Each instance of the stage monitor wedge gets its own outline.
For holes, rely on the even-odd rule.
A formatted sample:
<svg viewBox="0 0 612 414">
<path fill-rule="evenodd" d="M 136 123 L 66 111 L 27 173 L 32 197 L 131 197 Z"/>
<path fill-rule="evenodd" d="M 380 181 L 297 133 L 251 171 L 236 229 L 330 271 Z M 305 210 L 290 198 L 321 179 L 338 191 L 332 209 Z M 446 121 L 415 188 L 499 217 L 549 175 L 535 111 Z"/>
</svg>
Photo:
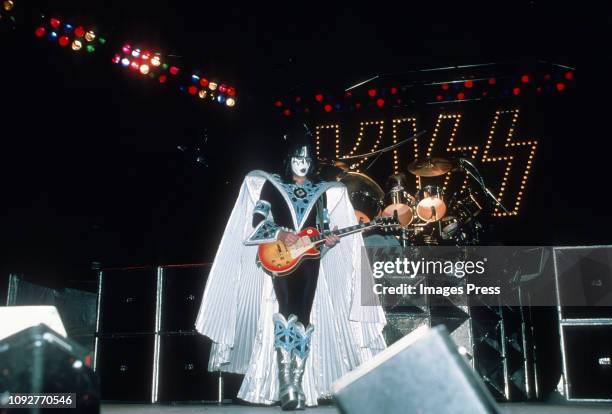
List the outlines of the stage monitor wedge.
<svg viewBox="0 0 612 414">
<path fill-rule="evenodd" d="M 333 393 L 342 414 L 390 413 L 451 414 L 499 414 L 496 403 L 482 382 L 469 367 L 450 338 L 445 328 L 441 326 L 430 328 L 424 326 L 417 329 L 353 371 L 340 378 L 333 386 Z"/>
<path fill-rule="evenodd" d="M 59 334 L 44 324 L 40 324 L 23 330 L 0 341 L 0 402 L 5 405 L 9 394 L 28 393 L 32 394 L 51 393 L 74 394 L 74 399 L 69 404 L 73 404 L 74 408 L 58 408 L 51 410 L 56 412 L 87 413 L 98 414 L 100 410 L 98 380 L 91 367 L 91 356 L 87 350 L 74 341 Z M 13 410 L 17 412 L 39 412 L 35 409 L 22 408 Z"/>
<path fill-rule="evenodd" d="M 36 326 L 40 324 L 45 324 L 63 337 L 68 336 L 57 309 L 55 306 L 6 306 L 0 308 L 0 336 L 0 340 L 15 334 L 28 328 Z"/>
</svg>

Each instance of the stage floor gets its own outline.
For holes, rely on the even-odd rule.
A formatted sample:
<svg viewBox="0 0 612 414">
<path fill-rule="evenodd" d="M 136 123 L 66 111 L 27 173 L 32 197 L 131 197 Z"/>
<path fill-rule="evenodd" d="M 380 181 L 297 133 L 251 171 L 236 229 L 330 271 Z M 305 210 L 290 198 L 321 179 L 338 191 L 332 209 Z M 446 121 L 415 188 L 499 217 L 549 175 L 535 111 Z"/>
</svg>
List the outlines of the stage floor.
<svg viewBox="0 0 612 414">
<path fill-rule="evenodd" d="M 281 413 L 280 407 L 257 407 L 238 405 L 225 405 L 221 406 L 211 405 L 146 405 L 132 404 L 128 405 L 124 404 L 102 404 L 102 414 L 145 413 L 160 413 L 167 414 L 210 413 L 227 414 L 231 413 L 248 414 Z M 499 405 L 502 414 L 518 414 L 522 413 L 533 414 L 612 414 L 612 405 L 608 404 L 604 405 L 600 404 L 577 404 L 565 405 L 538 403 L 508 403 Z M 320 407 L 306 409 L 306 412 L 310 412 L 318 414 L 334 414 L 338 413 L 337 409 L 333 406 L 318 406 Z"/>
</svg>

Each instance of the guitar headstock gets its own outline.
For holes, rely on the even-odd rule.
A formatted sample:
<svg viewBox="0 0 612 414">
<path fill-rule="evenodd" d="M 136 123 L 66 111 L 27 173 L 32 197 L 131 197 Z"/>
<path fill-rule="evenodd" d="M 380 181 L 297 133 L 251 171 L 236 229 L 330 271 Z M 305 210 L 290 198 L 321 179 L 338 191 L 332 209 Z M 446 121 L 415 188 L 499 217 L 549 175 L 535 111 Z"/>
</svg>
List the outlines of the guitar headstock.
<svg viewBox="0 0 612 414">
<path fill-rule="evenodd" d="M 382 229 L 386 231 L 389 230 L 394 230 L 401 226 L 399 222 L 396 217 L 390 216 L 385 217 L 377 217 L 370 222 L 371 225 Z"/>
</svg>

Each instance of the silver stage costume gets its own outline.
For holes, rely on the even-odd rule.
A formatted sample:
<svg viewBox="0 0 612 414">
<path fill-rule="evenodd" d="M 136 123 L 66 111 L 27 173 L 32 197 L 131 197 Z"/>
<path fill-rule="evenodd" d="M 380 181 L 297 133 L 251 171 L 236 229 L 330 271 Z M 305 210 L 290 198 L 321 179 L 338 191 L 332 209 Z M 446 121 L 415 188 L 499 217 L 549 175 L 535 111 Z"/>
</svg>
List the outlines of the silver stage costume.
<svg viewBox="0 0 612 414">
<path fill-rule="evenodd" d="M 277 177 L 261 171 L 253 171 L 246 176 L 231 214 L 209 275 L 200 310 L 195 325 L 197 330 L 214 342 L 210 355 L 209 370 L 246 374 L 237 397 L 252 403 L 273 404 L 279 399 L 279 382 L 275 349 L 275 322 L 272 316 L 279 311 L 271 278 L 256 264 L 257 246 L 250 243 L 254 238 L 275 240 L 276 232 L 272 219 L 261 222 L 254 230 L 252 222 L 253 213 L 256 208 L 266 210 L 258 201 L 264 184 L 267 180 L 279 189 L 283 185 Z M 386 347 L 381 332 L 386 322 L 381 306 L 361 306 L 361 274 L 363 239 L 359 233 L 344 237 L 341 243 L 326 252 L 321 258 L 318 279 L 310 320 L 314 327 L 310 347 L 310 357 L 306 360 L 302 383 L 307 406 L 317 405 L 317 399 L 330 396 L 332 383 Z M 345 187 L 339 183 L 317 183 L 315 200 L 321 193 L 326 193 L 330 225 L 341 228 L 358 224 Z M 294 228 L 299 231 L 315 202 L 308 204 L 305 211 L 297 211 L 286 191 L 282 194 L 291 210 Z M 261 225 L 270 227 L 261 231 Z"/>
</svg>

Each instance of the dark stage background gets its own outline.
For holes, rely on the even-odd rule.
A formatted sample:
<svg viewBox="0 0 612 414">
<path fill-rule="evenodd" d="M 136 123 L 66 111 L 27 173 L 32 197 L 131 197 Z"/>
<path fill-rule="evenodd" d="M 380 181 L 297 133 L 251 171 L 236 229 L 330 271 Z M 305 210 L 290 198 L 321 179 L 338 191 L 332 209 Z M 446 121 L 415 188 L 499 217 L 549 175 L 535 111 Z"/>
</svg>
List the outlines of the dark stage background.
<svg viewBox="0 0 612 414">
<path fill-rule="evenodd" d="M 0 35 L 1 121 L 0 181 L 3 195 L 0 207 L 0 293 L 4 290 L 9 271 L 52 286 L 76 285 L 93 289 L 95 285 L 78 282 L 95 279 L 90 262 L 111 266 L 211 261 L 243 175 L 253 168 L 272 169 L 278 168 L 278 126 L 283 122 L 272 102 L 290 89 L 306 85 L 343 88 L 376 74 L 442 66 L 503 61 L 534 62 L 541 59 L 577 68 L 574 83 L 568 92 L 534 102 L 519 102 L 522 125 L 541 142 L 519 217 L 498 219 L 489 236 L 490 242 L 536 244 L 612 244 L 608 199 L 610 154 L 609 131 L 611 8 L 599 4 L 589 7 L 532 1 L 450 4 L 371 4 L 366 8 L 328 4 L 234 5 L 228 3 L 113 1 L 55 1 L 51 9 L 46 1 L 29 1 L 26 9 L 52 11 L 78 19 L 82 15 L 105 29 L 113 38 L 147 43 L 163 51 L 191 57 L 191 63 L 235 83 L 240 95 L 236 109 L 207 105 L 128 75 L 100 53 L 85 59 L 36 39 L 27 23 Z M 209 167 L 197 163 L 193 154 L 176 150 L 178 145 L 193 146 L 208 136 L 202 148 Z"/>
</svg>

